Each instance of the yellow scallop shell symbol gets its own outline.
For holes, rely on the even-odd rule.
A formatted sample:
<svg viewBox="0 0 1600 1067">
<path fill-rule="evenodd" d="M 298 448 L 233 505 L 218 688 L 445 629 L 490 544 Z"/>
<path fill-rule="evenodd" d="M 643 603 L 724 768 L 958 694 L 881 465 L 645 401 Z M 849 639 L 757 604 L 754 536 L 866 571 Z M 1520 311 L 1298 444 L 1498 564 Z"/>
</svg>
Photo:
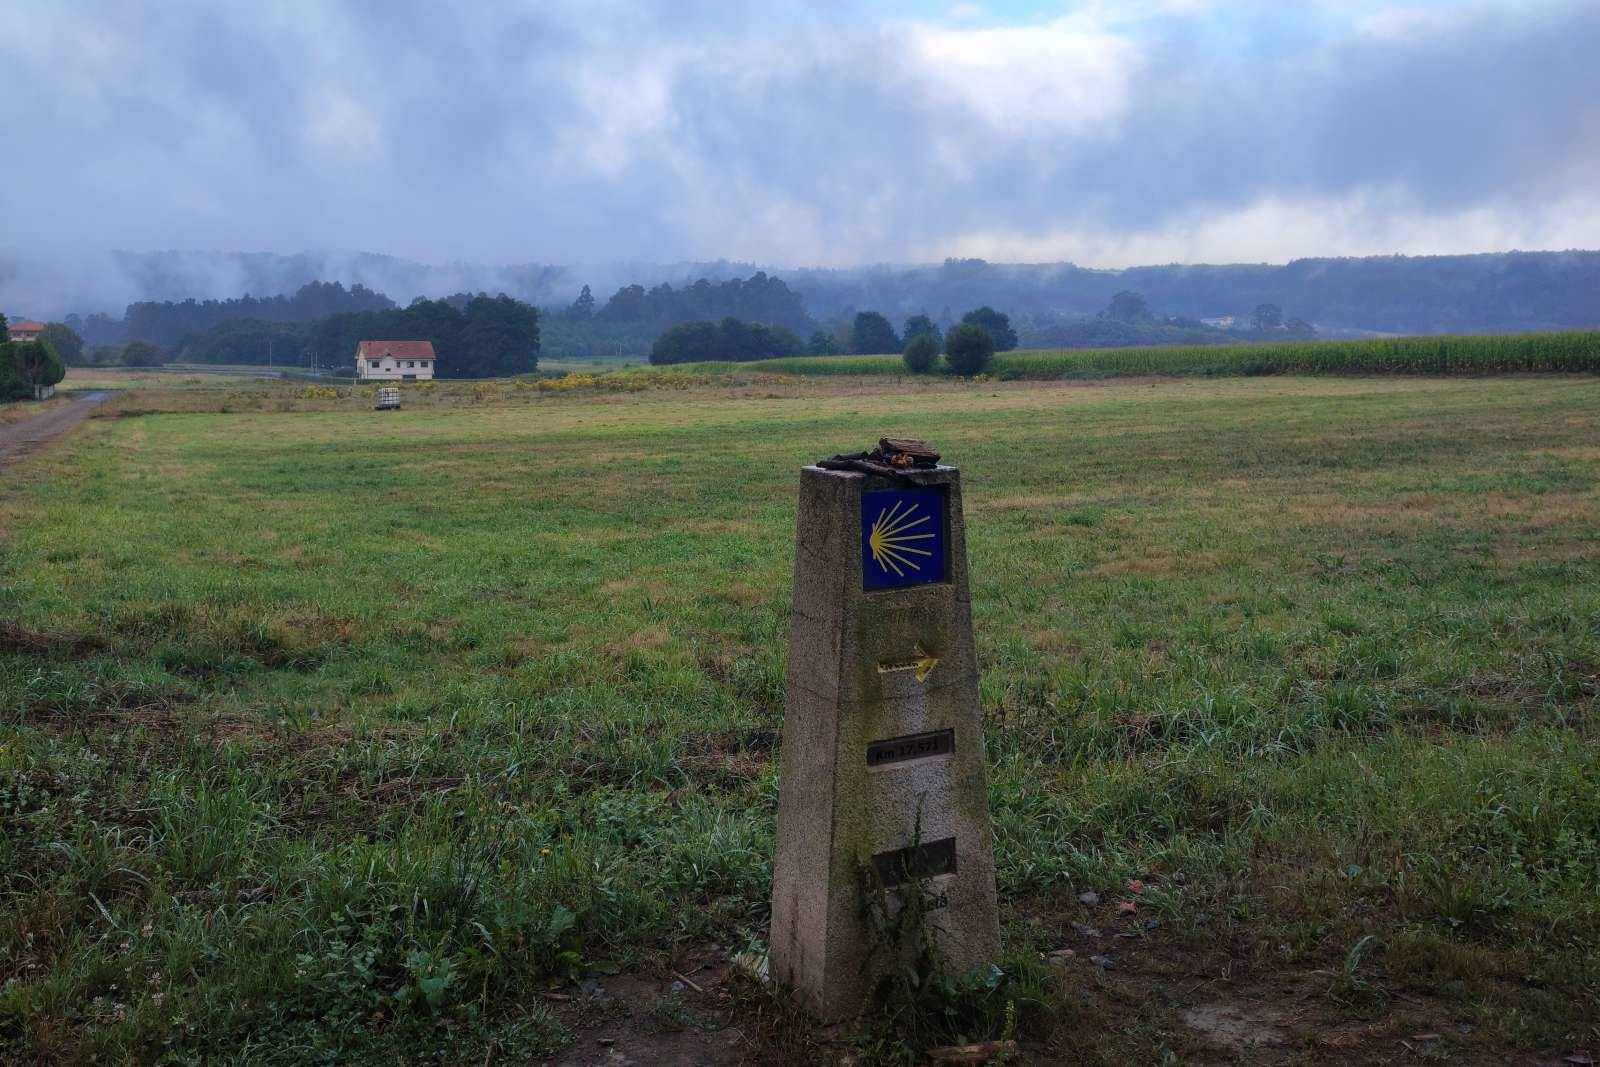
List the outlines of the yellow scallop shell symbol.
<svg viewBox="0 0 1600 1067">
<path fill-rule="evenodd" d="M 897 500 L 892 507 L 879 513 L 869 532 L 869 547 L 874 561 L 881 569 L 894 572 L 897 577 L 903 577 L 907 571 L 920 571 L 921 565 L 914 557 L 931 557 L 933 552 L 916 546 L 915 542 L 934 539 L 935 535 L 931 530 L 916 530 L 931 519 L 928 514 L 918 515 L 917 505 Z"/>
</svg>

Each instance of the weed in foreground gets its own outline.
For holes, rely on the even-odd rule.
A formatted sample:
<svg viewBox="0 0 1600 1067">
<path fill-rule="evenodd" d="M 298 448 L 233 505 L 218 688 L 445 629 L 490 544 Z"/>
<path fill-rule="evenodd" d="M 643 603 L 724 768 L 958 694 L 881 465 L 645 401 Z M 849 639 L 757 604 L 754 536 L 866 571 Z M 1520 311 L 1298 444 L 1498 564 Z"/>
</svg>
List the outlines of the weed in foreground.
<svg viewBox="0 0 1600 1067">
<path fill-rule="evenodd" d="M 931 1047 L 1015 1040 L 1025 1026 L 1037 1022 L 1051 1004 L 1053 976 L 1034 954 L 1018 954 L 1004 962 L 955 973 L 940 951 L 934 926 L 945 901 L 933 888 L 933 879 L 907 868 L 893 888 L 886 887 L 881 871 L 869 863 L 857 871 L 868 938 L 867 970 L 878 976 L 861 1019 L 857 1046 L 867 1062 L 916 1064 Z M 911 845 L 913 851 L 920 842 L 920 814 Z"/>
</svg>

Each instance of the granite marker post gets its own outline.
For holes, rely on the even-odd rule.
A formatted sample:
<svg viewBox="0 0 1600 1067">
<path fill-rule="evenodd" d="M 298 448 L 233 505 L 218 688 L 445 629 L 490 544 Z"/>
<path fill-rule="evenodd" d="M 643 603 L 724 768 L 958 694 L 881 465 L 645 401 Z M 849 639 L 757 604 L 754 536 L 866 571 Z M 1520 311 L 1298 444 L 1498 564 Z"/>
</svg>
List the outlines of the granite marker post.
<svg viewBox="0 0 1600 1067">
<path fill-rule="evenodd" d="M 770 971 L 823 1019 L 840 1018 L 860 1011 L 877 975 L 864 893 L 883 893 L 892 912 L 913 880 L 928 894 L 930 934 L 946 966 L 958 971 L 997 959 L 999 938 L 977 667 L 973 641 L 959 471 L 945 465 L 881 475 L 813 466 L 802 469 L 772 908 Z"/>
</svg>

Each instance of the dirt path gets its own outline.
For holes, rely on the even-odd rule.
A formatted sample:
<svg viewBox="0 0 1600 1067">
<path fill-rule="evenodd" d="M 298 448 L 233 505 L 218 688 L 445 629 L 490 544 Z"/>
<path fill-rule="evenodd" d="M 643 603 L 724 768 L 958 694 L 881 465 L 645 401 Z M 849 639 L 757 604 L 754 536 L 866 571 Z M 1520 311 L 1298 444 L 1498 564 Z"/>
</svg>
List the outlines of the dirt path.
<svg viewBox="0 0 1600 1067">
<path fill-rule="evenodd" d="M 50 409 L 35 417 L 6 425 L 0 426 L 0 472 L 52 439 L 70 430 L 86 418 L 94 408 L 112 395 L 112 390 L 97 390 L 73 399 L 70 403 Z"/>
</svg>

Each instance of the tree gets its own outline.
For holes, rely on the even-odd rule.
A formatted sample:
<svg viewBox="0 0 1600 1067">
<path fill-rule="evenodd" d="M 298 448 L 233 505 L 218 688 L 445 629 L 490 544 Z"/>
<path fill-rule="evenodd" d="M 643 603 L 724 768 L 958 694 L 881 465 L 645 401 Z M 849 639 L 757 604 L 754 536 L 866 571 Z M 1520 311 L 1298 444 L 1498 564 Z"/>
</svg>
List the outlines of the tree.
<svg viewBox="0 0 1600 1067">
<path fill-rule="evenodd" d="M 304 323 L 278 323 L 255 320 L 229 320 L 198 333 L 188 335 L 169 353 L 174 362 L 240 364 L 266 363 L 269 358 L 276 365 L 293 364 L 305 357 L 309 363 L 311 327 Z M 334 353 L 318 352 L 323 362 L 334 357 Z"/>
<path fill-rule="evenodd" d="M 680 324 L 670 327 L 659 336 L 652 347 L 649 358 L 650 364 L 661 365 L 701 361 L 715 359 L 719 348 L 719 324 L 707 321 Z"/>
<path fill-rule="evenodd" d="M 1277 304 L 1264 303 L 1257 306 L 1252 313 L 1252 325 L 1255 330 L 1262 331 L 1280 328 L 1283 324 L 1283 311 Z"/>
<path fill-rule="evenodd" d="M 924 374 L 931 370 L 938 359 L 940 346 L 932 333 L 924 331 L 912 335 L 906 345 L 903 355 L 903 360 L 907 369 L 914 374 Z"/>
<path fill-rule="evenodd" d="M 122 359 L 123 365 L 129 367 L 153 367 L 163 365 L 165 361 L 160 351 L 153 345 L 144 341 L 132 341 L 123 348 Z"/>
<path fill-rule="evenodd" d="M 963 376 L 974 376 L 984 371 L 991 361 L 996 350 L 994 339 L 982 326 L 964 321 L 950 330 L 945 338 L 946 358 L 953 372 Z"/>
<path fill-rule="evenodd" d="M 570 317 L 582 321 L 587 321 L 593 317 L 595 305 L 595 300 L 589 286 L 585 283 L 582 287 L 580 294 L 570 307 Z"/>
<path fill-rule="evenodd" d="M 943 339 L 942 334 L 935 322 L 927 314 L 918 314 L 908 318 L 905 323 L 902 335 L 907 342 L 911 341 L 914 337 L 924 334 L 932 336 L 937 349 L 942 347 Z"/>
<path fill-rule="evenodd" d="M 340 282 L 311 281 L 292 294 L 259 298 L 247 295 L 237 299 L 171 302 L 144 301 L 129 305 L 120 324 L 106 321 L 103 316 L 92 315 L 82 323 L 81 333 L 94 344 L 138 338 L 171 351 L 189 335 L 208 330 L 230 321 L 245 320 L 279 323 L 316 321 L 335 314 L 385 310 L 396 306 L 388 297 L 357 284 L 347 291 Z"/>
<path fill-rule="evenodd" d="M 461 347 L 455 368 L 450 368 L 449 377 L 495 377 L 532 372 L 537 366 L 540 333 L 537 309 L 503 293 L 493 298 L 480 294 L 468 300 L 463 310 L 463 324 L 460 335 Z"/>
<path fill-rule="evenodd" d="M 789 330 L 756 322 L 746 322 L 729 316 L 718 322 L 703 321 L 678 324 L 667 329 L 655 341 L 650 354 L 650 363 L 657 365 L 704 361 L 745 362 L 795 355 L 802 349 L 800 339 Z"/>
<path fill-rule="evenodd" d="M 991 338 L 995 351 L 1008 351 L 1017 348 L 1018 338 L 1010 324 L 1009 317 L 988 306 L 984 306 L 969 312 L 962 317 L 962 323 L 982 328 Z"/>
<path fill-rule="evenodd" d="M 855 316 L 851 333 L 851 351 L 856 354 L 875 354 L 899 351 L 901 347 L 900 339 L 896 336 L 890 323 L 883 315 L 875 311 L 862 311 Z"/>
<path fill-rule="evenodd" d="M 41 334 L 41 339 L 49 343 L 65 365 L 76 365 L 82 361 L 83 341 L 79 335 L 67 326 L 59 323 L 48 323 Z"/>
<path fill-rule="evenodd" d="M 1121 322 L 1134 323 L 1148 320 L 1151 316 L 1145 298 L 1138 292 L 1124 290 L 1116 293 L 1111 299 L 1105 311 L 1105 317 Z"/>
<path fill-rule="evenodd" d="M 53 348 L 45 341 L 11 344 L 14 351 L 14 361 L 19 375 L 30 388 L 30 393 L 41 387 L 54 386 L 65 377 L 65 366 Z"/>
<path fill-rule="evenodd" d="M 0 401 L 4 401 L 27 398 L 32 395 L 31 388 L 21 375 L 14 358 L 14 352 L 18 345 L 10 342 L 0 341 Z M 0 337 L 6 336 L 0 332 Z"/>
<path fill-rule="evenodd" d="M 336 315 L 320 321 L 310 330 L 305 342 L 328 359 L 349 360 L 360 340 L 428 340 L 435 348 L 437 378 L 476 378 L 526 373 L 537 368 L 543 325 L 537 308 L 504 294 L 496 295 L 459 293 L 440 300 L 416 299 L 407 308 Z M 553 324 L 566 321 L 559 312 L 552 317 Z"/>
<path fill-rule="evenodd" d="M 660 284 L 648 290 L 637 284 L 622 287 L 595 313 L 598 320 L 619 323 L 648 323 L 660 328 L 692 321 L 716 321 L 727 316 L 746 322 L 759 322 L 792 330 L 808 330 L 814 327 L 799 296 L 780 279 L 758 271 L 747 279 L 734 279 L 714 284 L 703 278 L 686 288 L 676 289 L 669 284 Z"/>
<path fill-rule="evenodd" d="M 835 337 L 828 331 L 818 329 L 813 332 L 807 344 L 807 353 L 816 356 L 831 356 L 840 354 L 840 347 Z"/>
</svg>

